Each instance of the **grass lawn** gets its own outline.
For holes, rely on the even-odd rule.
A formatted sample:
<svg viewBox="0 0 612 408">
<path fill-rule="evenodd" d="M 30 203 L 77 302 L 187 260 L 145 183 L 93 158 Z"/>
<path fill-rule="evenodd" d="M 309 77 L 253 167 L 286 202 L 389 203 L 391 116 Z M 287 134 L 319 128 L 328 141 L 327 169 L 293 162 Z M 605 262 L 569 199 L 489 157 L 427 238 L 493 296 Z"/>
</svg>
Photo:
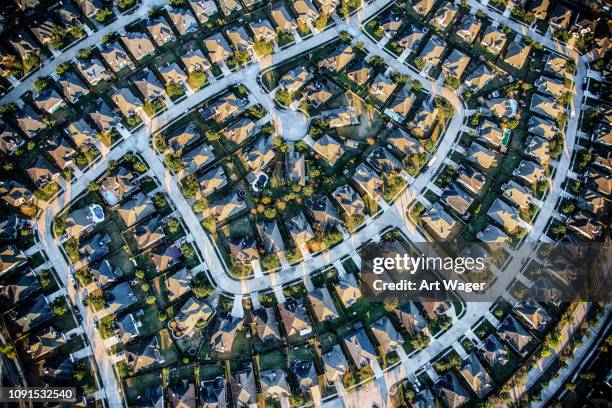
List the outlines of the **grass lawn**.
<svg viewBox="0 0 612 408">
<path fill-rule="evenodd" d="M 259 355 L 259 368 L 260 372 L 270 369 L 283 368 L 285 367 L 285 355 L 279 350 L 274 351 Z"/>
</svg>

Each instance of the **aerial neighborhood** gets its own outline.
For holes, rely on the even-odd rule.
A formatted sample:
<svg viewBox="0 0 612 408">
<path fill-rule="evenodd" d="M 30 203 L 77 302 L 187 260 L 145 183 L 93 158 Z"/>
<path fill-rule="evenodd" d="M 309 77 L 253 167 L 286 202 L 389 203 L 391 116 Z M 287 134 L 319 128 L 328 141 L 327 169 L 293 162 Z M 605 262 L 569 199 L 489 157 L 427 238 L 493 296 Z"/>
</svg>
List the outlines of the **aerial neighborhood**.
<svg viewBox="0 0 612 408">
<path fill-rule="evenodd" d="M 547 407 L 608 406 L 610 402 L 611 305 L 609 272 L 612 208 L 612 120 L 610 46 L 611 2 L 602 0 L 147 0 L 6 0 L 0 12 L 0 379 L 2 387 L 71 387 L 75 394 L 39 406 L 195 408 L 218 407 Z M 367 289 L 366 262 L 372 246 L 417 254 L 424 248 L 441 257 L 480 256 L 487 260 L 488 272 L 476 276 L 495 295 L 477 302 L 454 290 L 444 298 L 377 298 Z M 581 276 L 588 264 L 598 275 Z M 474 279 L 471 268 L 461 280 Z"/>
</svg>

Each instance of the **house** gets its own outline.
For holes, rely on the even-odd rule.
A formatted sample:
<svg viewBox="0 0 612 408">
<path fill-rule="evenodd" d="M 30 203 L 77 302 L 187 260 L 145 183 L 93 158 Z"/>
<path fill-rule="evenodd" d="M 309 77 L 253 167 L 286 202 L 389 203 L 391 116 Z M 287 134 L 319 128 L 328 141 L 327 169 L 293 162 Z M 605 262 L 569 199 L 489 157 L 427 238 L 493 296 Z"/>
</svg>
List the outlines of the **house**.
<svg viewBox="0 0 612 408">
<path fill-rule="evenodd" d="M 286 222 L 286 226 L 295 244 L 299 246 L 305 243 L 314 238 L 314 234 L 312 230 L 310 225 L 302 213 L 301 212 L 296 215 Z"/>
<path fill-rule="evenodd" d="M 77 152 L 73 146 L 63 136 L 56 134 L 47 140 L 46 152 L 51 158 L 56 167 L 57 167 L 61 170 L 68 170 L 76 168 L 76 166 L 74 162 Z"/>
<path fill-rule="evenodd" d="M 429 67 L 434 67 L 440 64 L 442 60 L 442 56 L 446 49 L 446 42 L 442 39 L 436 35 L 433 35 L 423 48 L 419 56 Z"/>
<path fill-rule="evenodd" d="M 165 360 L 160 350 L 159 340 L 156 335 L 137 343 L 132 343 L 125 347 L 126 362 L 135 374 L 145 369 L 155 367 L 153 366 L 164 364 Z"/>
<path fill-rule="evenodd" d="M 201 194 L 205 197 L 220 189 L 227 184 L 227 179 L 224 172 L 223 168 L 220 166 L 201 175 L 198 179 Z"/>
<path fill-rule="evenodd" d="M 431 21 L 432 25 L 440 30 L 445 30 L 451 24 L 455 17 L 458 12 L 458 7 L 451 3 L 446 3 L 444 6 L 439 8 L 436 12 L 434 16 Z"/>
<path fill-rule="evenodd" d="M 333 384 L 337 381 L 342 379 L 344 375 L 349 369 L 349 364 L 341 349 L 340 345 L 337 344 L 332 347 L 331 351 L 322 355 L 325 371 L 325 377 L 328 384 Z"/>
<path fill-rule="evenodd" d="M 174 318 L 170 323 L 169 327 L 173 330 L 175 337 L 191 336 L 196 328 L 202 327 L 206 325 L 215 313 L 214 309 L 207 303 L 192 296 L 181 306 Z"/>
<path fill-rule="evenodd" d="M 477 233 L 477 239 L 483 242 L 493 244 L 502 244 L 509 241 L 509 236 L 500 229 L 493 225 L 487 225 L 483 230 Z"/>
<path fill-rule="evenodd" d="M 254 42 L 253 40 L 242 26 L 237 26 L 226 30 L 226 34 L 229 39 L 233 49 L 236 52 L 244 52 L 253 55 Z"/>
<path fill-rule="evenodd" d="M 244 265 L 249 265 L 255 260 L 259 260 L 259 255 L 258 251 L 257 244 L 253 236 L 249 235 L 246 235 L 241 237 L 237 237 L 229 240 L 229 250 L 233 260 L 241 263 Z"/>
<path fill-rule="evenodd" d="M 466 156 L 468 161 L 472 162 L 485 169 L 493 168 L 497 166 L 497 158 L 494 152 L 478 143 L 474 142 L 470 147 L 467 152 Z"/>
<path fill-rule="evenodd" d="M 542 21 L 547 20 L 548 14 L 548 10 L 550 6 L 550 0 L 533 0 L 529 2 L 527 10 L 533 14 L 535 18 Z"/>
<path fill-rule="evenodd" d="M 89 147 L 97 145 L 97 134 L 85 120 L 82 118 L 75 122 L 70 122 L 66 129 L 65 128 L 65 133 L 70 137 L 73 142 L 78 147 Z"/>
<path fill-rule="evenodd" d="M 18 182 L 13 180 L 8 180 L 6 181 L 0 181 L 0 196 L 5 203 L 11 206 L 15 207 L 19 207 L 25 204 L 31 203 L 34 197 L 31 191 Z"/>
<path fill-rule="evenodd" d="M 328 120 L 328 125 L 331 129 L 359 124 L 359 120 L 354 110 L 353 106 L 349 105 L 334 109 L 328 110 L 320 112 L 320 116 Z"/>
<path fill-rule="evenodd" d="M 257 133 L 257 129 L 254 121 L 248 118 L 243 118 L 233 123 L 221 132 L 224 137 L 228 140 L 238 145 L 240 145 L 248 139 Z"/>
<path fill-rule="evenodd" d="M 510 180 L 502 186 L 503 194 L 506 197 L 515 204 L 521 208 L 529 208 L 533 198 L 531 190 L 513 180 Z"/>
<path fill-rule="evenodd" d="M 218 2 L 222 13 L 226 16 L 228 16 L 235 12 L 242 10 L 242 7 L 240 1 L 236 0 L 219 0 Z"/>
<path fill-rule="evenodd" d="M 39 57 L 41 53 L 41 50 L 36 44 L 29 34 L 23 30 L 20 30 L 13 36 L 8 39 L 8 42 L 11 46 L 16 52 L 19 57 L 22 61 L 33 56 Z"/>
<path fill-rule="evenodd" d="M 609 215 L 612 203 L 609 199 L 590 189 L 586 188 L 581 191 L 577 204 L 578 208 L 592 213 L 597 216 L 605 216 Z"/>
<path fill-rule="evenodd" d="M 552 97 L 556 99 L 560 98 L 567 92 L 569 92 L 569 90 L 565 88 L 563 80 L 542 76 L 536 80 L 534 84 L 538 92 L 544 95 Z"/>
<path fill-rule="evenodd" d="M 211 349 L 218 353 L 228 353 L 232 351 L 233 343 L 238 334 L 237 332 L 243 330 L 244 319 L 234 317 L 230 315 L 230 316 L 223 318 L 218 318 L 215 325 L 213 333 L 210 340 L 210 345 Z"/>
<path fill-rule="evenodd" d="M 211 68 L 209 61 L 205 58 L 204 54 L 198 49 L 188 51 L 180 57 L 181 61 L 186 68 L 188 73 L 197 72 L 203 72 Z"/>
<path fill-rule="evenodd" d="M 102 98 L 97 98 L 95 105 L 90 112 L 89 116 L 96 126 L 101 133 L 106 133 L 112 131 L 114 127 L 119 121 L 116 115 L 110 107 Z"/>
<path fill-rule="evenodd" d="M 294 360 L 291 365 L 290 369 L 295 378 L 294 379 L 298 386 L 300 393 L 305 394 L 311 391 L 312 388 L 318 386 L 318 376 L 313 361 Z"/>
<path fill-rule="evenodd" d="M 532 97 L 530 108 L 531 111 L 537 114 L 554 120 L 558 118 L 560 114 L 565 112 L 564 107 L 559 105 L 555 100 L 549 98 L 536 93 Z"/>
<path fill-rule="evenodd" d="M 525 357 L 528 353 L 528 346 L 533 338 L 516 319 L 512 315 L 508 315 L 499 325 L 497 328 L 497 333 L 498 337 L 505 341 L 514 351 L 522 357 Z"/>
<path fill-rule="evenodd" d="M 36 20 L 32 23 L 36 24 L 30 27 L 30 31 L 38 42 L 45 46 L 51 46 L 51 42 L 53 37 L 53 30 L 57 27 L 61 29 L 64 28 L 49 19 L 45 19 L 39 23 L 36 22 Z"/>
<path fill-rule="evenodd" d="M 335 286 L 336 292 L 341 301 L 345 308 L 348 308 L 357 302 L 361 297 L 361 291 L 359 287 L 353 274 L 352 273 L 348 273 L 340 278 L 338 284 Z"/>
<path fill-rule="evenodd" d="M 396 36 L 400 29 L 402 25 L 402 20 L 399 15 L 394 12 L 391 12 L 384 17 L 380 23 L 380 27 L 382 27 L 383 32 L 384 36 L 390 39 Z"/>
<path fill-rule="evenodd" d="M 51 318 L 54 315 L 45 296 L 39 295 L 38 297 L 29 302 L 27 302 L 13 310 L 9 314 L 10 320 L 16 325 L 18 332 L 22 334 L 27 332 Z M 2 259 L 4 251 L 3 249 L 0 253 L 0 274 L 5 273 Z"/>
<path fill-rule="evenodd" d="M 593 160 L 592 164 L 597 167 L 607 170 L 608 172 L 612 172 L 612 150 L 608 150 L 597 148 L 592 148 L 592 154 Z"/>
<path fill-rule="evenodd" d="M 410 51 L 411 53 L 415 53 L 419 48 L 424 37 L 427 32 L 412 24 L 409 24 L 404 31 L 401 38 L 398 41 L 398 45 L 402 47 L 402 49 Z"/>
<path fill-rule="evenodd" d="M 185 166 L 184 173 L 191 174 L 210 163 L 210 162 L 214 161 L 215 157 L 212 147 L 208 143 L 204 143 L 199 145 L 187 153 L 182 156 L 182 160 Z"/>
<path fill-rule="evenodd" d="M 163 244 L 155 247 L 150 253 L 151 258 L 157 272 L 163 272 L 179 262 L 182 255 L 180 249 L 177 245 L 173 244 Z"/>
<path fill-rule="evenodd" d="M 504 366 L 509 360 L 509 352 L 500 342 L 494 334 L 490 334 L 487 338 L 485 338 L 482 344 L 478 350 L 478 352 L 484 361 L 486 361 L 489 366 L 493 367 L 497 364 Z"/>
<path fill-rule="evenodd" d="M 333 52 L 323 59 L 323 67 L 327 69 L 332 71 L 339 72 L 343 70 L 348 64 L 352 59 L 354 55 L 352 47 L 348 44 L 342 44 L 336 48 Z"/>
<path fill-rule="evenodd" d="M 34 360 L 39 358 L 63 346 L 67 340 L 64 333 L 55 329 L 53 326 L 49 326 L 28 337 L 25 346 L 25 351 L 30 358 Z"/>
<path fill-rule="evenodd" d="M 374 336 L 385 354 L 395 351 L 399 348 L 401 348 L 404 342 L 402 335 L 396 330 L 390 318 L 386 316 L 384 316 L 371 324 L 371 329 Z"/>
<path fill-rule="evenodd" d="M 270 308 L 259 308 L 251 311 L 252 317 L 252 328 L 254 327 L 258 337 L 262 342 L 275 341 L 280 341 L 281 338 L 275 313 L 273 308 L 269 307 Z"/>
<path fill-rule="evenodd" d="M 155 208 L 150 197 L 140 192 L 139 192 L 130 200 L 120 206 L 117 210 L 117 212 L 128 228 L 144 219 L 155 212 Z"/>
<path fill-rule="evenodd" d="M 458 26 L 457 25 L 456 35 L 469 44 L 472 44 L 476 38 L 482 26 L 481 22 L 473 16 L 467 13 Z"/>
<path fill-rule="evenodd" d="M 290 298 L 284 303 L 280 303 L 277 305 L 280 318 L 282 325 L 287 336 L 304 336 L 312 332 L 312 327 L 305 306 L 304 308 L 303 300 L 294 298 Z"/>
<path fill-rule="evenodd" d="M 568 75 L 568 60 L 560 55 L 550 53 L 546 55 L 545 60 L 544 72 L 563 78 Z"/>
<path fill-rule="evenodd" d="M 5 216 L 0 216 L 0 241 L 7 241 L 12 242 L 16 240 L 21 231 L 31 227 L 30 221 L 23 218 L 14 214 L 10 214 Z"/>
<path fill-rule="evenodd" d="M 190 121 L 184 126 L 169 134 L 167 142 L 168 148 L 164 153 L 167 154 L 173 154 L 182 153 L 186 149 L 192 144 L 201 138 L 200 132 L 193 121 Z"/>
<path fill-rule="evenodd" d="M 113 72 L 120 72 L 123 68 L 128 67 L 131 69 L 135 66 L 131 59 L 123 49 L 116 41 L 112 41 L 112 42 L 102 45 L 100 49 L 100 52 L 104 60 Z"/>
<path fill-rule="evenodd" d="M 120 88 L 113 93 L 111 97 L 112 101 L 117 105 L 123 116 L 127 118 L 135 116 L 142 109 L 143 105 L 141 101 L 137 98 L 129 88 Z"/>
<path fill-rule="evenodd" d="M 123 272 L 119 266 L 113 267 L 107 259 L 106 259 L 94 264 L 89 264 L 88 269 L 89 273 L 92 277 L 95 287 L 103 289 L 114 283 L 119 278 L 123 276 Z"/>
<path fill-rule="evenodd" d="M 531 185 L 535 185 L 538 181 L 543 180 L 546 178 L 545 172 L 543 168 L 537 164 L 527 160 L 522 160 L 517 168 L 513 171 L 513 175 L 518 177 L 524 180 Z"/>
<path fill-rule="evenodd" d="M 416 394 L 414 398 L 411 402 L 414 407 L 425 408 L 436 408 L 439 403 L 434 397 L 430 388 L 425 388 Z"/>
<path fill-rule="evenodd" d="M 449 371 L 439 379 L 439 380 L 433 387 L 433 391 L 440 399 L 444 401 L 445 405 L 450 408 L 458 408 L 465 405 L 470 399 L 469 395 L 467 392 L 459 382 L 454 372 Z"/>
<path fill-rule="evenodd" d="M 210 61 L 214 64 L 220 63 L 224 63 L 232 54 L 232 50 L 227 42 L 223 37 L 221 33 L 218 33 L 204 40 L 204 46 L 208 54 Z"/>
<path fill-rule="evenodd" d="M 506 117 L 511 118 L 517 115 L 518 109 L 518 103 L 515 99 L 497 98 L 493 98 L 491 99 L 486 99 L 483 104 L 480 110 L 487 115 L 494 115 L 495 117 L 502 118 Z"/>
<path fill-rule="evenodd" d="M 193 274 L 185 266 L 179 270 L 166 278 L 165 283 L 168 301 L 172 303 L 191 291 L 191 283 L 193 278 Z"/>
<path fill-rule="evenodd" d="M 259 376 L 262 395 L 267 399 L 269 398 L 276 401 L 288 399 L 291 394 L 288 383 L 287 384 L 285 373 L 282 369 L 278 368 L 262 371 L 261 371 Z"/>
<path fill-rule="evenodd" d="M 35 160 L 31 166 L 25 169 L 27 174 L 37 188 L 42 188 L 60 178 L 60 172 L 53 166 L 43 157 L 39 155 Z"/>
<path fill-rule="evenodd" d="M 459 372 L 471 389 L 480 399 L 484 399 L 493 389 L 493 382 L 490 376 L 478 359 L 475 353 L 470 353 L 463 361 Z"/>
<path fill-rule="evenodd" d="M 289 152 L 285 152 L 285 174 L 287 178 L 293 183 L 301 186 L 305 186 L 305 178 L 306 174 L 305 163 L 305 157 L 304 153 L 298 152 L 290 148 Z"/>
<path fill-rule="evenodd" d="M 129 53 L 138 61 L 139 61 L 148 56 L 155 54 L 155 47 L 149 39 L 144 33 L 136 32 L 127 32 L 120 37 Z"/>
<path fill-rule="evenodd" d="M 421 221 L 435 234 L 437 238 L 443 241 L 447 240 L 451 235 L 458 222 L 449 214 L 448 214 L 440 204 L 436 202 L 432 206 L 431 208 L 421 215 Z"/>
<path fill-rule="evenodd" d="M 429 134 L 433 127 L 437 119 L 438 113 L 439 112 L 438 108 L 434 106 L 426 100 L 424 100 L 419 111 L 414 117 L 411 122 L 409 122 L 408 126 L 414 136 L 422 138 Z"/>
<path fill-rule="evenodd" d="M 189 0 L 189 3 L 198 21 L 202 24 L 208 23 L 210 17 L 219 12 L 215 3 L 211 0 Z"/>
<path fill-rule="evenodd" d="M 501 55 L 501 52 L 505 45 L 507 40 L 507 37 L 505 33 L 499 29 L 494 27 L 491 25 L 486 28 L 482 38 L 480 44 L 493 54 L 497 55 Z"/>
<path fill-rule="evenodd" d="M 601 144 L 602 146 L 612 147 L 612 127 L 609 122 L 603 122 L 598 123 L 593 131 L 591 135 L 591 140 L 595 143 Z"/>
<path fill-rule="evenodd" d="M 552 139 L 559 131 L 555 122 L 542 118 L 538 116 L 530 116 L 528 123 L 528 132 L 544 138 L 548 140 Z"/>
<path fill-rule="evenodd" d="M 188 78 L 187 74 L 182 70 L 176 62 L 158 68 L 158 70 L 164 80 L 165 84 L 172 84 L 176 86 L 182 86 L 187 82 Z"/>
<path fill-rule="evenodd" d="M 524 65 L 531 50 L 531 45 L 521 42 L 514 40 L 509 43 L 507 49 L 504 61 L 516 69 L 520 70 Z"/>
<path fill-rule="evenodd" d="M 269 165 L 276 155 L 271 137 L 261 137 L 248 152 L 243 153 L 242 157 L 248 169 L 255 171 L 260 171 L 265 169 Z"/>
<path fill-rule="evenodd" d="M 160 217 L 156 216 L 151 218 L 145 222 L 138 224 L 133 231 L 133 235 L 137 246 L 140 250 L 144 250 L 155 244 L 165 237 L 164 227 Z"/>
<path fill-rule="evenodd" d="M 11 156 L 17 153 L 18 149 L 25 144 L 25 140 L 21 136 L 12 126 L 1 120 L 0 121 L 0 153 Z"/>
<path fill-rule="evenodd" d="M 516 231 L 517 228 L 525 228 L 525 222 L 520 217 L 517 209 L 507 204 L 499 198 L 496 198 L 489 210 L 486 214 L 504 228 L 506 232 L 511 232 Z"/>
<path fill-rule="evenodd" d="M 309 80 L 313 78 L 313 74 L 307 70 L 305 66 L 300 66 L 287 72 L 283 75 L 279 81 L 279 86 L 288 92 L 292 93 L 296 91 L 306 84 Z"/>
<path fill-rule="evenodd" d="M 196 20 L 188 9 L 176 8 L 171 7 L 171 8 L 167 10 L 168 15 L 178 33 L 182 36 L 192 32 L 195 32 L 198 28 L 198 24 Z"/>
<path fill-rule="evenodd" d="M 482 64 L 484 65 L 479 65 L 473 73 L 467 77 L 464 83 L 465 88 L 473 92 L 478 92 L 484 88 L 491 80 L 495 78 L 495 74 L 490 72 L 486 65 Z"/>
<path fill-rule="evenodd" d="M 478 139 L 491 146 L 498 149 L 502 149 L 502 153 L 504 151 L 507 144 L 506 133 L 499 127 L 495 123 L 485 119 L 479 130 Z"/>
<path fill-rule="evenodd" d="M 394 310 L 394 312 L 403 328 L 408 332 L 411 337 L 422 331 L 426 336 L 430 335 L 427 322 L 419 309 L 413 301 L 407 301 L 399 304 L 398 308 Z"/>
<path fill-rule="evenodd" d="M 308 298 L 313 312 L 316 318 L 320 323 L 328 320 L 332 320 L 339 317 L 338 313 L 332 298 L 326 286 L 316 289 L 308 294 Z"/>
<path fill-rule="evenodd" d="M 230 374 L 230 388 L 233 402 L 237 408 L 252 408 L 257 407 L 257 393 L 254 372 L 251 363 L 247 363 L 241 371 L 235 372 Z"/>
<path fill-rule="evenodd" d="M 341 220 L 335 208 L 327 196 L 322 196 L 313 200 L 313 204 L 309 207 L 309 211 L 314 221 L 315 228 L 324 231 L 329 231 L 337 226 L 341 224 Z"/>
<path fill-rule="evenodd" d="M 419 14 L 423 17 L 427 16 L 433 7 L 433 6 L 435 2 L 434 0 L 411 0 L 411 6 L 414 11 Z"/>
<path fill-rule="evenodd" d="M 76 3 L 86 17 L 91 19 L 95 17 L 98 12 L 104 7 L 100 0 L 76 0 Z"/>
<path fill-rule="evenodd" d="M 611 176 L 605 172 L 590 166 L 587 170 L 585 176 L 585 187 L 608 197 L 612 195 L 612 176 Z"/>
<path fill-rule="evenodd" d="M 529 298 L 527 301 L 523 301 L 516 304 L 513 309 L 516 315 L 519 317 L 533 329 L 541 333 L 545 330 L 551 318 L 547 311 L 533 298 Z"/>
<path fill-rule="evenodd" d="M 344 155 L 345 151 L 344 147 L 338 142 L 326 133 L 314 142 L 312 147 L 315 152 L 320 155 L 332 166 L 334 166 L 340 158 Z"/>
<path fill-rule="evenodd" d="M 17 115 L 15 119 L 17 123 L 17 127 L 30 139 L 35 138 L 47 125 L 42 119 L 38 113 L 29 105 L 25 105 L 23 109 Z"/>
<path fill-rule="evenodd" d="M 377 363 L 377 354 L 364 329 L 360 328 L 356 333 L 348 335 L 343 338 L 345 346 L 355 366 L 360 369 L 366 366 L 374 367 Z"/>
<path fill-rule="evenodd" d="M 205 218 L 211 217 L 215 217 L 218 223 L 222 222 L 231 216 L 238 213 L 247 208 L 247 207 L 243 199 L 239 197 L 237 193 L 232 194 L 212 203 L 209 209 L 205 213 Z"/>
<path fill-rule="evenodd" d="M 297 24 L 286 8 L 281 4 L 272 7 L 271 16 L 275 24 L 280 31 L 286 33 L 294 32 L 297 28 Z"/>
<path fill-rule="evenodd" d="M 348 78 L 359 86 L 364 85 L 368 80 L 372 72 L 372 68 L 364 61 L 359 61 L 347 70 L 347 74 Z"/>
<path fill-rule="evenodd" d="M 336 9 L 340 4 L 342 0 L 318 0 L 317 2 L 319 6 L 319 9 L 321 14 L 325 14 L 329 16 L 335 13 Z"/>
<path fill-rule="evenodd" d="M 266 19 L 262 19 L 250 23 L 249 26 L 254 35 L 255 41 L 260 42 L 274 42 L 276 38 L 276 33 L 273 27 L 270 22 Z"/>
<path fill-rule="evenodd" d="M 526 141 L 526 147 L 525 152 L 529 155 L 533 157 L 538 163 L 543 164 L 548 164 L 550 158 L 550 154 L 549 143 L 546 139 L 533 135 L 529 135 Z"/>
<path fill-rule="evenodd" d="M 414 138 L 407 133 L 401 128 L 397 128 L 392 131 L 388 134 L 386 142 L 391 146 L 398 150 L 406 156 L 418 153 L 424 153 L 424 150 L 417 139 Z"/>
<path fill-rule="evenodd" d="M 145 74 L 134 80 L 134 83 L 142 95 L 145 101 L 151 102 L 160 100 L 161 101 L 166 101 L 168 97 L 164 88 L 155 75 L 152 71 L 148 70 Z"/>
<path fill-rule="evenodd" d="M 462 76 L 470 61 L 469 57 L 457 49 L 454 49 L 444 62 L 442 66 L 442 69 L 445 74 L 449 76 L 453 76 L 459 78 Z"/>
<path fill-rule="evenodd" d="M 297 21 L 307 27 L 314 25 L 314 21 L 319 17 L 319 13 L 313 5 L 309 0 L 297 0 L 292 2 L 293 9 L 297 16 Z"/>
<path fill-rule="evenodd" d="M 406 119 L 410 110 L 414 104 L 416 98 L 416 94 L 410 91 L 410 87 L 404 85 L 401 90 L 397 94 L 393 100 L 383 112 L 396 121 L 401 123 Z"/>
<path fill-rule="evenodd" d="M 66 216 L 66 222 L 65 234 L 69 237 L 76 237 L 85 231 L 90 230 L 97 224 L 104 221 L 105 217 L 102 207 L 98 204 L 93 204 L 93 203 L 85 207 L 73 211 Z"/>
<path fill-rule="evenodd" d="M 57 110 L 66 106 L 66 104 L 62 98 L 56 90 L 49 86 L 46 87 L 46 88 L 39 92 L 37 96 L 33 100 L 34 105 L 40 110 L 51 114 L 57 111 Z"/>
<path fill-rule="evenodd" d="M 201 381 L 201 387 L 199 391 L 199 396 L 200 406 L 204 408 L 227 408 L 227 397 L 226 393 L 227 385 L 224 377 L 217 377 L 211 380 L 205 380 Z"/>
<path fill-rule="evenodd" d="M 85 85 L 74 72 L 69 71 L 62 75 L 59 79 L 59 84 L 62 89 L 62 93 L 69 103 L 73 104 L 77 102 L 81 97 L 86 95 L 89 93 L 89 89 Z"/>
<path fill-rule="evenodd" d="M 455 211 L 458 215 L 463 216 L 469 216 L 468 211 L 474 201 L 474 199 L 458 185 L 452 181 L 445 189 L 441 197 L 441 201 L 448 207 Z"/>
<path fill-rule="evenodd" d="M 397 85 L 387 76 L 383 74 L 379 73 L 374 79 L 370 85 L 369 90 L 372 95 L 381 102 L 384 103 L 391 95 L 395 89 Z"/>
<path fill-rule="evenodd" d="M 388 151 L 385 147 L 379 146 L 370 153 L 367 158 L 368 163 L 379 173 L 384 174 L 397 174 L 402 171 L 404 167 L 400 160 L 399 160 Z"/>
<path fill-rule="evenodd" d="M 244 102 L 240 100 L 232 93 L 217 99 L 206 108 L 202 109 L 199 111 L 204 121 L 213 120 L 219 124 L 240 113 L 245 104 Z"/>
<path fill-rule="evenodd" d="M 278 225 L 275 221 L 268 222 L 262 221 L 256 222 L 256 227 L 263 245 L 263 246 L 267 253 L 271 254 L 272 253 L 281 254 L 285 252 L 285 247 Z"/>
<path fill-rule="evenodd" d="M 162 46 L 171 41 L 175 41 L 176 37 L 173 32 L 169 25 L 163 17 L 159 17 L 151 20 L 147 20 L 146 27 L 153 40 L 158 46 Z"/>
<path fill-rule="evenodd" d="M 364 216 L 365 204 L 361 198 L 358 193 L 353 190 L 349 184 L 337 187 L 332 194 L 332 195 L 344 210 L 347 214 L 348 217 L 360 216 Z"/>
<path fill-rule="evenodd" d="M 139 176 L 135 173 L 128 170 L 124 167 L 120 167 L 115 171 L 105 176 L 98 191 L 106 203 L 111 206 L 115 205 L 137 189 L 136 179 Z"/>
<path fill-rule="evenodd" d="M 23 252 L 13 245 L 8 245 L 0 249 L 0 275 L 4 274 L 10 271 L 18 268 L 23 265 L 27 262 L 27 258 Z"/>
<path fill-rule="evenodd" d="M 104 292 L 105 298 L 105 308 L 97 312 L 98 319 L 111 315 L 117 316 L 131 306 L 137 303 L 137 299 L 133 293 L 130 284 L 127 282 L 122 282 Z"/>
<path fill-rule="evenodd" d="M 170 407 L 175 408 L 196 408 L 196 392 L 194 384 L 189 382 L 187 379 L 183 379 L 179 384 L 173 385 L 168 386 L 168 392 Z"/>
<path fill-rule="evenodd" d="M 597 240 L 601 235 L 603 231 L 603 225 L 597 221 L 591 216 L 585 212 L 580 210 L 570 218 L 567 223 L 567 228 L 570 230 L 575 232 L 584 239 L 592 241 Z"/>
</svg>

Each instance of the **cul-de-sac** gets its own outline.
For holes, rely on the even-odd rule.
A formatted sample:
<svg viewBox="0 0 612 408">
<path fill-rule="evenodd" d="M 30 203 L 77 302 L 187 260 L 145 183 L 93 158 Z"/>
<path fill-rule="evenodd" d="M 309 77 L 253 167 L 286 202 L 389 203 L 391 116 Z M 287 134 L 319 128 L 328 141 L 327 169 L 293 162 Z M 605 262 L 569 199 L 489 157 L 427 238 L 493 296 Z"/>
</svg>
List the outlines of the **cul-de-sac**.
<svg viewBox="0 0 612 408">
<path fill-rule="evenodd" d="M 0 15 L 0 387 L 24 390 L 70 388 L 70 398 L 10 401 L 0 392 L 1 407 L 218 408 L 318 407 L 387 408 L 609 407 L 612 393 L 612 281 L 612 125 L 610 37 L 612 1 L 603 0 L 1 0 Z M 392 246 L 416 257 L 426 245 L 427 254 L 453 259 L 470 255 L 486 261 L 487 272 L 455 275 L 452 287 L 486 288 L 495 295 L 476 301 L 453 289 L 443 298 L 374 297 L 366 287 L 366 252 Z M 596 269 L 596 279 L 581 272 Z"/>
</svg>

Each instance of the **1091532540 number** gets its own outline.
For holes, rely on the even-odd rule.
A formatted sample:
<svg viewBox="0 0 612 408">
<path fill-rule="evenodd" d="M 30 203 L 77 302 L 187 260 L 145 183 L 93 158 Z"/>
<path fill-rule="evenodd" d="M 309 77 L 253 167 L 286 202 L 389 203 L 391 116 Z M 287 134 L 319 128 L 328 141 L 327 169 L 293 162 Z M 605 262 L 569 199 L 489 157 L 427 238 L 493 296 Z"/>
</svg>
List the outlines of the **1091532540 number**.
<svg viewBox="0 0 612 408">
<path fill-rule="evenodd" d="M 26 388 L 14 387 L 0 387 L 0 402 L 72 402 L 76 400 L 76 389 L 73 387 L 51 387 L 47 388 L 37 387 Z"/>
</svg>

